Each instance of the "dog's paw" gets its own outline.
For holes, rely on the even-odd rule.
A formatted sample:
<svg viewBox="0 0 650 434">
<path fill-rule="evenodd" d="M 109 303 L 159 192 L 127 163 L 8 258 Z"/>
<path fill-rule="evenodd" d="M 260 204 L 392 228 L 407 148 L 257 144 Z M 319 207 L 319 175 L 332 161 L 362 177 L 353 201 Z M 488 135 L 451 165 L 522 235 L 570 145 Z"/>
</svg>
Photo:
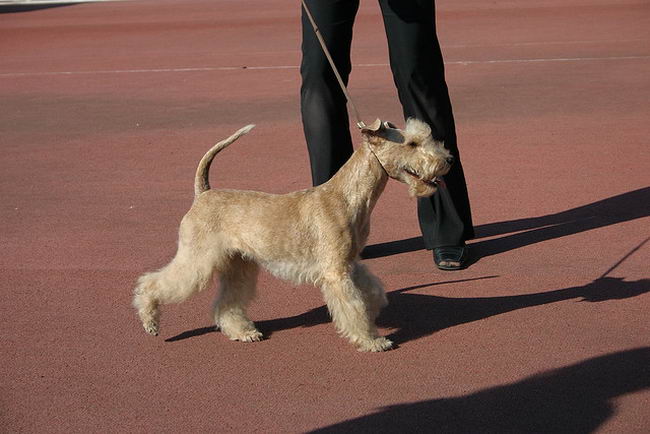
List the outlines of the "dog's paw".
<svg viewBox="0 0 650 434">
<path fill-rule="evenodd" d="M 376 338 L 362 341 L 359 342 L 359 351 L 370 352 L 380 352 L 389 350 L 393 348 L 393 342 L 388 339 L 384 337 L 380 337 Z"/>
<path fill-rule="evenodd" d="M 231 340 L 243 342 L 257 342 L 263 340 L 263 336 L 262 333 L 255 329 L 251 330 L 247 330 L 228 337 Z"/>
<path fill-rule="evenodd" d="M 143 323 L 144 330 L 148 333 L 156 337 L 159 333 L 159 327 L 158 323 L 151 321 Z"/>
</svg>

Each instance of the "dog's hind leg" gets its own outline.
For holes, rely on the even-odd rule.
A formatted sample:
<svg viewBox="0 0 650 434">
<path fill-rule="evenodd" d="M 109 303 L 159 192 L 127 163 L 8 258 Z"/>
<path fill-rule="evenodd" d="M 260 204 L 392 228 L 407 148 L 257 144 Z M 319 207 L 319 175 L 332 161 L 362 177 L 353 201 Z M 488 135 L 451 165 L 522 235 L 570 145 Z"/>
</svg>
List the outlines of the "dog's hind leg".
<svg viewBox="0 0 650 434">
<path fill-rule="evenodd" d="M 175 257 L 169 264 L 157 271 L 143 274 L 139 279 L 134 292 L 133 305 L 137 310 L 145 330 L 150 334 L 157 335 L 159 331 L 160 311 L 159 306 L 162 304 L 182 302 L 192 295 L 204 289 L 212 280 L 216 261 L 214 257 L 198 253 L 203 251 L 187 243 L 180 243 Z"/>
<path fill-rule="evenodd" d="M 321 289 L 336 328 L 341 335 L 357 346 L 362 351 L 384 351 L 392 348 L 392 342 L 386 338 L 378 335 L 374 321 L 374 311 L 379 309 L 374 305 L 370 307 L 368 296 L 355 284 L 353 276 L 343 274 L 335 278 L 331 277 L 324 280 Z"/>
<path fill-rule="evenodd" d="M 259 268 L 256 263 L 245 259 L 238 255 L 231 257 L 229 261 L 220 271 L 220 293 L 214 305 L 214 319 L 217 326 L 230 340 L 236 340 L 244 342 L 261 341 L 262 333 L 257 330 L 253 322 L 247 317 L 246 309 L 255 296 L 257 276 Z"/>
</svg>

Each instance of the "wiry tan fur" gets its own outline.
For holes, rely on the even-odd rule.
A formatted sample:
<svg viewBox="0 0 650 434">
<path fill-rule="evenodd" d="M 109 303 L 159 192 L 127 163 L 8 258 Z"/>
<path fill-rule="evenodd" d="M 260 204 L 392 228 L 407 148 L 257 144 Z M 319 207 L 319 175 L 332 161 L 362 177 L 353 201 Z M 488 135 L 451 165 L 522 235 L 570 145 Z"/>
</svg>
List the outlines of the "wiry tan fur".
<svg viewBox="0 0 650 434">
<path fill-rule="evenodd" d="M 215 273 L 219 276 L 220 294 L 214 305 L 214 321 L 229 339 L 248 342 L 262 340 L 262 335 L 246 315 L 247 306 L 254 297 L 258 270 L 260 265 L 276 276 L 297 283 L 310 283 L 320 287 L 337 331 L 363 351 L 383 351 L 391 348 L 391 341 L 378 335 L 374 321 L 387 300 L 381 282 L 359 262 L 359 255 L 368 237 L 371 212 L 389 177 L 406 183 L 412 196 L 428 196 L 436 191 L 437 177 L 448 173 L 451 156 L 442 144 L 433 140 L 428 125 L 410 118 L 403 131 L 378 120 L 371 126 L 362 130 L 364 140 L 349 160 L 329 182 L 317 187 L 282 195 L 267 194 L 253 191 L 211 190 L 208 181 L 208 171 L 211 161 L 217 153 L 254 127 L 249 125 L 213 147 L 201 160 L 195 178 L 195 201 L 180 224 L 177 254 L 170 263 L 161 269 L 141 276 L 135 289 L 133 303 L 147 332 L 158 335 L 161 304 L 181 302 L 210 284 Z"/>
</svg>

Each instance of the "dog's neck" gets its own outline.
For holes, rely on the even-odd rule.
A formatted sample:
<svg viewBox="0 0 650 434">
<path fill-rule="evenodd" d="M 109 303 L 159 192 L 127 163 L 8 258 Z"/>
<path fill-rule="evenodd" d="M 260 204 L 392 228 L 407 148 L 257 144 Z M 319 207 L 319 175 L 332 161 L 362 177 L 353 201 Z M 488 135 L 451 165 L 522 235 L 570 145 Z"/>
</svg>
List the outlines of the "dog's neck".
<svg viewBox="0 0 650 434">
<path fill-rule="evenodd" d="M 388 176 L 380 162 L 370 148 L 368 144 L 364 142 L 353 154 L 350 158 L 334 176 L 328 183 L 334 189 L 340 190 L 346 201 L 350 205 L 350 209 L 355 209 L 363 215 L 362 219 L 369 217 L 379 197 L 382 193 L 388 180 Z"/>
</svg>

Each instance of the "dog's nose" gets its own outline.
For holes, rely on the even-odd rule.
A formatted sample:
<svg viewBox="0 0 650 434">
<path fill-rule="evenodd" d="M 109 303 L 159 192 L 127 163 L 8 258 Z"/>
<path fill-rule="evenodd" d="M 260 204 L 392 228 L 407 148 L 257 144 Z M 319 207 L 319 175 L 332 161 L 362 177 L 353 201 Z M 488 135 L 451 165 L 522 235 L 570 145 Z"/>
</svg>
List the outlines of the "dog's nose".
<svg viewBox="0 0 650 434">
<path fill-rule="evenodd" d="M 453 156 L 449 156 L 446 160 L 446 162 L 450 165 L 452 165 L 454 163 L 455 159 L 456 158 L 452 155 Z"/>
</svg>

